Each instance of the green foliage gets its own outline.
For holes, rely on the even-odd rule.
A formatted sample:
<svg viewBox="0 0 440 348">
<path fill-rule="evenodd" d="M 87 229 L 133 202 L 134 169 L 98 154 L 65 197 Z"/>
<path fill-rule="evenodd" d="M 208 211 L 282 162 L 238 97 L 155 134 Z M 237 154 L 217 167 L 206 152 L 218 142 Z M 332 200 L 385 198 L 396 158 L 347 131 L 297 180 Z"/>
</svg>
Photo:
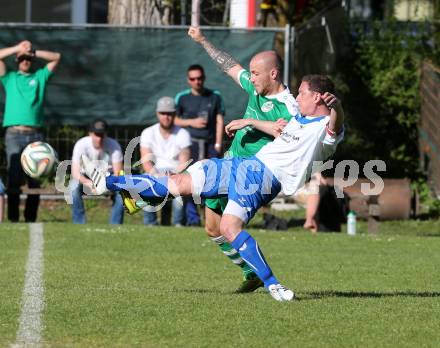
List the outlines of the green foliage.
<svg viewBox="0 0 440 348">
<path fill-rule="evenodd" d="M 354 55 L 355 63 L 349 73 L 355 75 L 358 81 L 352 84 L 355 88 L 350 91 L 349 100 L 354 101 L 349 114 L 348 121 L 353 127 L 352 143 L 364 146 L 361 150 L 368 159 L 375 157 L 385 160 L 387 164 L 387 172 L 389 176 L 406 177 L 414 178 L 419 176 L 418 164 L 417 133 L 417 126 L 419 118 L 420 106 L 419 88 L 421 62 L 431 52 L 427 48 L 427 38 L 422 30 L 411 30 L 414 28 L 395 22 L 375 22 L 369 32 L 358 32 L 358 40 Z"/>
<path fill-rule="evenodd" d="M 411 183 L 412 188 L 418 192 L 418 196 L 420 208 L 419 216 L 424 219 L 436 219 L 440 218 L 440 200 L 436 198 L 435 194 L 432 190 L 425 178 L 421 177 Z"/>
<path fill-rule="evenodd" d="M 417 191 L 419 196 L 419 202 L 422 204 L 428 204 L 428 205 L 432 202 L 433 196 L 428 184 L 426 180 L 420 179 L 416 180 L 411 183 L 411 188 Z"/>
<path fill-rule="evenodd" d="M 397 27 L 392 25 L 385 28 L 381 25 L 375 24 L 372 33 L 359 42 L 359 60 L 357 66 L 364 82 L 372 96 L 376 98 L 380 105 L 379 116 L 383 118 L 387 129 L 396 127 L 398 136 L 390 147 L 390 158 L 402 163 L 403 167 L 414 169 L 415 158 L 412 158 L 417 139 L 417 126 L 420 103 L 419 96 L 420 70 L 421 56 L 415 52 L 420 52 L 420 38 L 405 32 L 400 32 Z"/>
<path fill-rule="evenodd" d="M 432 218 L 440 218 L 440 200 L 438 199 L 434 199 L 432 203 L 429 207 L 428 216 Z"/>
<path fill-rule="evenodd" d="M 63 125 L 60 127 L 51 127 L 46 136 L 51 136 L 49 137 L 55 138 L 74 139 L 75 141 L 86 135 L 86 131 L 81 127 L 68 125 Z"/>
</svg>

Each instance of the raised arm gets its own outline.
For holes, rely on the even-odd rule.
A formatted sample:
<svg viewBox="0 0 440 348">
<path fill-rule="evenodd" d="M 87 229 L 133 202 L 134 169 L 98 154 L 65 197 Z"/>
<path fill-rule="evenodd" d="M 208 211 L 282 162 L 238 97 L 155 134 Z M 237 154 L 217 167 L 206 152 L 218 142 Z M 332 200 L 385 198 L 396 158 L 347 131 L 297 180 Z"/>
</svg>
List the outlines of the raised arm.
<svg viewBox="0 0 440 348">
<path fill-rule="evenodd" d="M 2 59 L 4 59 L 12 55 L 22 52 L 30 52 L 32 47 L 30 41 L 26 40 L 24 40 L 14 46 L 1 49 L 0 50 L 0 76 L 2 76 L 6 74 L 6 66 Z"/>
<path fill-rule="evenodd" d="M 248 126 L 259 130 L 275 138 L 279 136 L 284 127 L 287 125 L 287 121 L 283 119 L 279 119 L 275 122 L 271 121 L 266 121 L 251 119 L 237 119 L 239 120 L 234 120 L 229 123 L 225 128 L 225 133 L 230 137 L 234 136 L 235 132 L 238 130 Z"/>
<path fill-rule="evenodd" d="M 343 127 L 344 119 L 344 112 L 340 101 L 337 97 L 330 93 L 326 92 L 322 95 L 322 99 L 327 106 L 331 109 L 330 115 L 330 119 L 328 125 L 328 130 L 333 133 L 337 134 L 341 133 Z"/>
<path fill-rule="evenodd" d="M 36 50 L 35 53 L 35 57 L 38 58 L 48 61 L 47 67 L 49 71 L 54 71 L 58 64 L 61 58 L 61 54 L 57 52 L 48 51 L 42 50 Z"/>
<path fill-rule="evenodd" d="M 238 76 L 238 72 L 244 68 L 230 55 L 216 48 L 213 44 L 209 42 L 203 34 L 199 27 L 190 27 L 188 33 L 191 38 L 202 46 L 211 58 L 220 68 L 223 71 L 232 78 L 235 82 L 239 84 Z"/>
</svg>

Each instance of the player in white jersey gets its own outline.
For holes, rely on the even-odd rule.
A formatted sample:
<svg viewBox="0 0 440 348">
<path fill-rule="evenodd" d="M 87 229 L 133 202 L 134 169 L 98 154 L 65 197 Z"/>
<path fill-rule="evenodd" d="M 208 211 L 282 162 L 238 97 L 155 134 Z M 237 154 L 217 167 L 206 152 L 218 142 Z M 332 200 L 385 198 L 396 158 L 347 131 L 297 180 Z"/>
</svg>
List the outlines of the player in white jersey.
<svg viewBox="0 0 440 348">
<path fill-rule="evenodd" d="M 276 139 L 262 148 L 255 156 L 250 158 L 212 159 L 198 162 L 189 168 L 187 173 L 179 174 L 169 177 L 157 178 L 147 175 L 113 176 L 103 172 L 93 163 L 84 158 L 83 167 L 93 182 L 97 193 L 104 193 L 108 191 L 129 191 L 131 195 L 148 199 L 160 199 L 164 197 L 192 195 L 207 198 L 227 196 L 229 200 L 220 223 L 221 232 L 240 253 L 241 257 L 251 266 L 273 298 L 279 301 L 291 301 L 294 297 L 293 292 L 281 285 L 272 272 L 255 240 L 243 227 L 262 205 L 274 198 L 280 191 L 290 194 L 296 191 L 311 174 L 314 162 L 324 160 L 334 153 L 338 143 L 343 139 L 343 111 L 339 101 L 332 93 L 327 92 L 327 86 L 334 86 L 326 76 L 318 75 L 311 75 L 303 78 L 297 99 L 302 116 L 291 119 L 287 125 Z M 238 130 L 237 126 L 228 129 L 229 133 Z"/>
<path fill-rule="evenodd" d="M 240 86 L 248 95 L 247 105 L 242 117 L 234 120 L 229 123 L 226 130 L 243 127 L 233 133 L 233 140 L 224 157 L 252 157 L 266 144 L 272 141 L 275 137 L 291 118 L 299 114 L 297 103 L 287 86 L 282 82 L 282 60 L 275 51 L 263 51 L 255 54 L 249 62 L 249 71 L 240 64 L 230 59 L 221 59 L 220 68 Z M 226 257 L 241 269 L 244 279 L 235 292 L 240 293 L 252 292 L 263 286 L 262 282 L 251 268 L 220 232 L 220 221 L 228 201 L 228 197 L 205 199 L 205 230 L 211 240 L 215 243 Z M 219 63 L 219 57 L 228 57 L 217 48 L 206 38 L 200 29 L 191 27 L 188 32 L 189 36 L 204 49 L 215 62 Z M 264 132 L 254 127 L 254 123 L 265 123 L 267 126 Z"/>
</svg>

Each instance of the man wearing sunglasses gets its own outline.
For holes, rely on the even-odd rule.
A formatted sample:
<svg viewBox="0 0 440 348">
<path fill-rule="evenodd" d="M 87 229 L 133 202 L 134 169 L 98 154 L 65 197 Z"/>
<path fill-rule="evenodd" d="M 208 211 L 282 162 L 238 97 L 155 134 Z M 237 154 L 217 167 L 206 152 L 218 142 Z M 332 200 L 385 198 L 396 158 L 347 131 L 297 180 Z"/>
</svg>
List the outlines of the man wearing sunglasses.
<svg viewBox="0 0 440 348">
<path fill-rule="evenodd" d="M 223 133 L 224 123 L 223 119 L 225 112 L 223 101 L 219 92 L 214 90 L 209 89 L 204 86 L 205 78 L 205 73 L 203 67 L 197 63 L 188 67 L 187 72 L 187 82 L 190 88 L 178 93 L 176 97 L 177 113 L 175 124 L 188 130 L 191 136 L 191 158 L 196 161 L 208 158 L 220 157 L 222 148 Z M 185 199 L 186 221 L 187 225 L 200 225 L 200 218 L 195 203 L 190 199 Z"/>
<path fill-rule="evenodd" d="M 19 201 L 20 187 L 24 179 L 24 175 L 20 162 L 20 156 L 23 149 L 30 143 L 43 140 L 41 129 L 44 123 L 44 117 L 43 108 L 46 86 L 60 60 L 61 54 L 54 52 L 34 49 L 30 41 L 24 40 L 14 46 L 0 49 L 0 80 L 4 87 L 6 93 L 5 108 L 3 118 L 3 125 L 6 129 L 5 142 L 8 167 L 8 219 L 12 222 L 19 222 Z M 39 202 L 39 195 L 28 195 L 24 213 L 25 222 L 32 222 L 36 221 Z M 8 71 L 4 59 L 16 55 L 15 61 L 17 65 L 17 71 Z M 48 62 L 44 67 L 36 70 L 32 69 L 33 61 L 38 58 Z M 39 188 L 38 181 L 27 178 L 29 188 Z"/>
</svg>

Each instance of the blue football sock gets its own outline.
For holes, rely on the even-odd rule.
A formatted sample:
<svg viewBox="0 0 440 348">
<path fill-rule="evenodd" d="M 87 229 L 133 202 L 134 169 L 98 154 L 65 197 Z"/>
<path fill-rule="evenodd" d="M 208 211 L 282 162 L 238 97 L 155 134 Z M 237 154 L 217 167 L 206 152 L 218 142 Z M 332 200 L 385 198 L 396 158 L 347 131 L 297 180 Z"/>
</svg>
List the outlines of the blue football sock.
<svg viewBox="0 0 440 348">
<path fill-rule="evenodd" d="M 271 269 L 267 263 L 256 241 L 250 234 L 243 230 L 238 235 L 234 241 L 233 240 L 231 244 L 235 249 L 239 251 L 240 255 L 253 270 L 264 283 L 265 287 L 274 284 L 278 284 L 279 282 L 273 274 Z"/>
<path fill-rule="evenodd" d="M 155 198 L 166 197 L 169 195 L 168 184 L 168 177 L 166 176 L 156 178 L 147 174 L 142 175 L 133 175 L 117 176 L 111 175 L 106 177 L 106 182 L 107 188 L 111 191 L 118 191 L 125 190 L 129 192 L 135 192 L 144 197 L 151 198 Z"/>
</svg>

